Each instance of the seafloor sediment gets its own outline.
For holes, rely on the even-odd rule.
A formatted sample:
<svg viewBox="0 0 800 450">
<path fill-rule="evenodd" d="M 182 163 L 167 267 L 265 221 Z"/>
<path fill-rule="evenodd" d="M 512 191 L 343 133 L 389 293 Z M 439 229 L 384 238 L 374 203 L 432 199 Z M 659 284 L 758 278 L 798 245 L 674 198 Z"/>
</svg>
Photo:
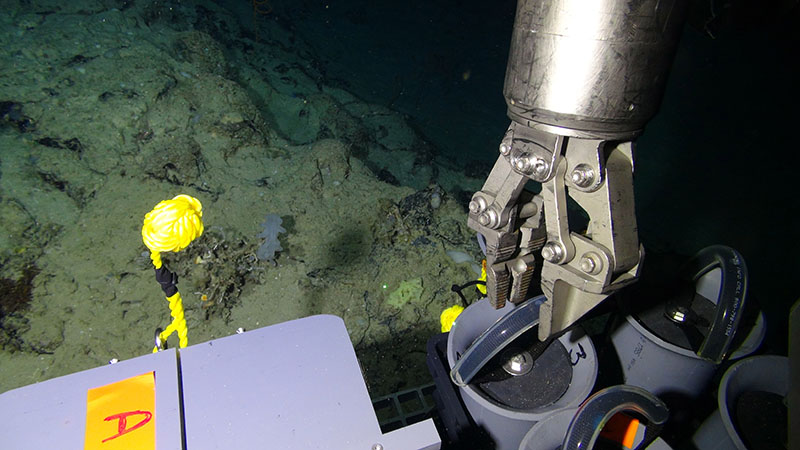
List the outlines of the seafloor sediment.
<svg viewBox="0 0 800 450">
<path fill-rule="evenodd" d="M 167 304 L 157 284 L 140 234 L 143 216 L 158 202 L 184 192 L 201 200 L 206 232 L 182 253 L 165 255 L 166 265 L 179 274 L 191 344 L 312 314 L 335 314 L 345 319 L 373 396 L 425 383 L 424 342 L 438 330 L 438 313 L 458 300 L 449 287 L 476 277 L 469 264 L 455 264 L 444 252 L 457 249 L 479 257 L 463 208 L 456 200 L 461 181 L 474 188 L 477 180 L 469 180 L 436 161 L 429 144 L 393 110 L 361 100 L 321 73 L 311 50 L 278 21 L 263 22 L 257 36 L 241 27 L 233 15 L 210 2 L 177 3 L 166 9 L 158 2 L 84 1 L 79 4 L 10 1 L 0 16 L 0 224 L 0 391 L 143 354 L 152 350 L 154 330 L 169 323 Z M 280 215 L 285 229 L 275 264 L 257 259 L 259 225 L 269 212 Z M 405 282 L 418 286 L 400 301 L 387 299 Z"/>
</svg>

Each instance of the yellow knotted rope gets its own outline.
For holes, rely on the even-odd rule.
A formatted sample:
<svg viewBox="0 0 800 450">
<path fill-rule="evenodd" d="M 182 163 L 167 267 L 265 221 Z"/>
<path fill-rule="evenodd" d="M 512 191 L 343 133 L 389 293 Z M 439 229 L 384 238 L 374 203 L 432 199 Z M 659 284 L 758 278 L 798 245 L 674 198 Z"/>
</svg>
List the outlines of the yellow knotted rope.
<svg viewBox="0 0 800 450">
<path fill-rule="evenodd" d="M 160 284 L 169 303 L 170 313 L 173 320 L 165 329 L 156 335 L 156 345 L 153 352 L 157 352 L 165 346 L 166 340 L 173 332 L 177 332 L 181 348 L 188 346 L 187 329 L 181 297 L 177 289 L 177 276 L 162 265 L 161 252 L 177 252 L 187 247 L 193 240 L 201 235 L 203 231 L 202 214 L 202 205 L 197 199 L 187 195 L 179 195 L 170 200 L 166 200 L 157 204 L 154 209 L 145 215 L 142 231 L 143 242 L 151 252 L 150 256 L 156 271 L 156 279 Z"/>
</svg>

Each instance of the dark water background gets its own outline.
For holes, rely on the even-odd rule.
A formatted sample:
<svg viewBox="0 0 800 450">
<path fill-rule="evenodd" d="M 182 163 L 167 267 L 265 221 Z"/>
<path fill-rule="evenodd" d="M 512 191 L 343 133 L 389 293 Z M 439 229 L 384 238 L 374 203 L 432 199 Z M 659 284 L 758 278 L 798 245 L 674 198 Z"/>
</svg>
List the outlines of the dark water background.
<svg viewBox="0 0 800 450">
<path fill-rule="evenodd" d="M 751 273 L 751 290 L 768 315 L 768 343 L 778 350 L 786 347 L 786 311 L 800 296 L 795 280 L 799 207 L 795 190 L 798 159 L 792 137 L 796 125 L 799 72 L 795 64 L 800 32 L 796 2 L 717 1 L 691 1 L 688 18 L 659 114 L 652 120 L 637 143 L 635 189 L 641 239 L 649 250 L 690 254 L 711 244 L 725 244 L 742 252 Z M 516 1 L 506 0 L 494 2 L 467 1 L 407 2 L 357 0 L 324 2 L 308 0 L 285 5 L 274 2 L 273 14 L 290 23 L 321 55 L 328 76 L 344 80 L 354 93 L 373 102 L 385 103 L 404 113 L 439 150 L 438 158 L 472 166 L 471 170 L 488 172 L 497 154 L 496 147 L 507 125 L 502 87 Z"/>
</svg>

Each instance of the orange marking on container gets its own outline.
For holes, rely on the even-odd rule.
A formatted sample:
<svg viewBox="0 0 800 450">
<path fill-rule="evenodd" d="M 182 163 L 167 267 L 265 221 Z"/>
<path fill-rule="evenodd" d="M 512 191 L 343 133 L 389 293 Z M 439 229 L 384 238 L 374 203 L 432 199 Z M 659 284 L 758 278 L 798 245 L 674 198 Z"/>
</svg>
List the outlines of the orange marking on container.
<svg viewBox="0 0 800 450">
<path fill-rule="evenodd" d="M 628 449 L 632 449 L 635 444 L 635 440 L 640 424 L 639 420 L 621 413 L 618 413 L 611 417 L 601 432 L 600 436 L 613 442 L 621 444 Z"/>
<path fill-rule="evenodd" d="M 87 411 L 84 450 L 127 450 L 131 449 L 144 450 L 155 450 L 155 374 L 153 371 L 103 386 L 89 389 L 87 395 Z"/>
</svg>

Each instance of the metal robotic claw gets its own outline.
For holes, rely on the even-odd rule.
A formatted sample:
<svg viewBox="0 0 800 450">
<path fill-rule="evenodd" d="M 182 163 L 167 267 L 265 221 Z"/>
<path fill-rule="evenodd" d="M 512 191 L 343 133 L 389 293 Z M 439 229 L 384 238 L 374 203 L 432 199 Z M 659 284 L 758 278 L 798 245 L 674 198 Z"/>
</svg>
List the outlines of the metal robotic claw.
<svg viewBox="0 0 800 450">
<path fill-rule="evenodd" d="M 683 23 L 686 2 L 679 0 L 604 0 L 593 2 L 573 0 L 518 0 L 504 90 L 511 124 L 500 144 L 500 155 L 482 189 L 474 194 L 469 205 L 469 226 L 487 238 L 487 293 L 492 306 L 500 309 L 508 300 L 516 304 L 524 300 L 536 266 L 541 263 L 541 286 L 548 300 L 540 308 L 539 340 L 563 331 L 617 289 L 636 281 L 644 253 L 638 239 L 633 196 L 633 141 L 657 111 Z M 567 196 L 573 199 L 590 217 L 587 228 L 579 229 L 568 221 Z M 542 184 L 541 194 L 530 196 L 524 188 L 529 179 Z"/>
</svg>

